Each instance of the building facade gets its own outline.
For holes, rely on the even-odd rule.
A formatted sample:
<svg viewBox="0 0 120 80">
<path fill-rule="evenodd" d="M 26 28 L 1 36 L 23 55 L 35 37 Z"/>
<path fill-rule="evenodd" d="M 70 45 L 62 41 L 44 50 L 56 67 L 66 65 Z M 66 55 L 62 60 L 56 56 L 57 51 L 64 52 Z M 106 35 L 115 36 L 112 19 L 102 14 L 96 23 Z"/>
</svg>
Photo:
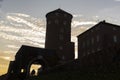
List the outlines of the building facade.
<svg viewBox="0 0 120 80">
<path fill-rule="evenodd" d="M 74 58 L 74 44 L 75 43 L 71 42 L 71 25 L 72 15 L 60 9 L 56 9 L 58 10 L 55 10 L 46 14 L 47 22 L 46 36 L 45 47 L 46 49 L 50 49 L 55 50 L 58 55 L 59 58 L 61 62 L 71 60 L 75 59 Z"/>
<path fill-rule="evenodd" d="M 99 23 L 94 26 L 81 34 L 78 37 L 77 35 L 78 39 L 78 58 L 80 59 L 84 59 L 83 63 L 84 61 L 85 63 L 83 64 L 88 64 L 89 62 L 90 61 L 91 61 L 90 64 L 93 63 L 95 64 L 100 63 L 102 64 L 103 63 L 106 61 L 107 63 L 112 62 L 112 61 L 115 56 L 116 53 L 117 55 L 117 51 L 118 51 L 120 47 L 119 48 L 120 42 L 120 26 L 108 23 L 104 21 L 103 21 Z"/>
<path fill-rule="evenodd" d="M 6 80 L 12 80 L 14 79 L 14 75 L 18 75 L 16 76 L 21 78 L 21 80 L 22 80 L 29 77 L 30 75 L 31 77 L 31 74 L 30 69 L 32 65 L 41 65 L 41 68 L 40 66 L 39 70 L 41 69 L 40 73 L 41 72 L 52 69 L 52 67 L 56 66 L 54 65 L 59 65 L 57 64 L 59 59 L 58 58 L 56 55 L 56 52 L 54 50 L 50 50 L 42 48 L 34 47 L 23 45 L 22 45 L 20 49 L 18 51 L 15 56 L 15 60 L 14 61 L 10 61 L 9 67 L 8 70 L 8 79 Z"/>
</svg>

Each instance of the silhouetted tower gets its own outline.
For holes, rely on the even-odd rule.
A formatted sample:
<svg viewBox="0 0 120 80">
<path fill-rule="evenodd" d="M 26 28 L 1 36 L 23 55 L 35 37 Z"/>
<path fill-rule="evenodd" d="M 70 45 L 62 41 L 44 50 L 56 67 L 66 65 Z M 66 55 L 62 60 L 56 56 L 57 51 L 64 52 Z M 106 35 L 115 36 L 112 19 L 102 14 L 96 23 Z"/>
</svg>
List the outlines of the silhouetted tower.
<svg viewBox="0 0 120 80">
<path fill-rule="evenodd" d="M 47 21 L 47 25 L 46 36 L 45 48 L 50 49 L 56 50 L 57 54 L 60 59 L 61 62 L 70 60 L 74 59 L 74 44 L 75 43 L 71 42 L 71 23 L 72 15 L 60 9 L 56 9 L 58 10 L 55 10 L 46 14 Z"/>
</svg>

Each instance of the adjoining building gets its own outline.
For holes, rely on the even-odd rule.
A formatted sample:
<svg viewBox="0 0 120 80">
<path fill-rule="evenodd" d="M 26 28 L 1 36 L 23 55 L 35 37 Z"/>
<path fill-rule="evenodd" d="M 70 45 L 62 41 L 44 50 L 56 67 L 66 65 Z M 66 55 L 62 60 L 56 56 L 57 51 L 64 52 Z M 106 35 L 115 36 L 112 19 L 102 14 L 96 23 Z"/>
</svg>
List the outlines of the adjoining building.
<svg viewBox="0 0 120 80">
<path fill-rule="evenodd" d="M 110 63 L 114 61 L 115 57 L 116 54 L 117 56 L 117 53 L 120 47 L 120 26 L 108 23 L 104 21 L 103 21 L 99 23 L 94 26 L 81 34 L 77 36 L 78 38 L 78 58 L 84 61 L 80 61 L 83 62 L 85 64 L 102 64 L 106 62 L 106 63 Z"/>
</svg>

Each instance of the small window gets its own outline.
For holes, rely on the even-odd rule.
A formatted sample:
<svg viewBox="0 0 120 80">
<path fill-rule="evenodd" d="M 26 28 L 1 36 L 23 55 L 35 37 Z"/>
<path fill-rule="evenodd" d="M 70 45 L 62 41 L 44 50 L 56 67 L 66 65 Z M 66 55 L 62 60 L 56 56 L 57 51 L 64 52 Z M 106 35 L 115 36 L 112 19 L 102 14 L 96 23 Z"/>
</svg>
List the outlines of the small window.
<svg viewBox="0 0 120 80">
<path fill-rule="evenodd" d="M 90 31 L 93 32 L 93 29 Z"/>
<path fill-rule="evenodd" d="M 21 73 L 25 72 L 24 71 L 24 69 L 21 69 Z"/>
<path fill-rule="evenodd" d="M 89 40 L 87 40 L 87 46 L 89 46 Z"/>
<path fill-rule="evenodd" d="M 58 24 L 60 22 L 57 20 L 55 20 L 55 23 Z"/>
<path fill-rule="evenodd" d="M 62 40 L 63 40 L 63 35 L 59 35 L 59 39 Z"/>
<path fill-rule="evenodd" d="M 63 55 L 62 57 L 63 61 L 65 58 Z"/>
<path fill-rule="evenodd" d="M 85 42 L 83 42 L 83 49 L 85 46 Z"/>
<path fill-rule="evenodd" d="M 100 51 L 102 49 L 99 47 L 98 46 L 97 51 Z"/>
<path fill-rule="evenodd" d="M 113 37 L 113 40 L 116 44 L 117 40 L 117 36 L 115 34 Z"/>
<path fill-rule="evenodd" d="M 61 27 L 60 32 L 63 33 L 64 31 L 63 27 L 62 29 Z"/>
<path fill-rule="evenodd" d="M 87 52 L 89 56 L 90 53 L 91 52 Z"/>
<path fill-rule="evenodd" d="M 51 24 L 51 21 L 48 21 L 48 24 Z"/>
<path fill-rule="evenodd" d="M 113 29 L 113 30 L 117 30 L 114 26 Z"/>
<path fill-rule="evenodd" d="M 99 27 L 96 27 L 96 30 L 99 30 Z"/>
<path fill-rule="evenodd" d="M 97 35 L 97 36 L 96 39 L 97 37 L 97 42 L 99 42 L 99 35 Z"/>
<path fill-rule="evenodd" d="M 56 16 L 59 16 L 59 13 L 55 13 Z"/>
<path fill-rule="evenodd" d="M 92 38 L 91 41 L 92 44 L 94 44 L 94 38 Z"/>
<path fill-rule="evenodd" d="M 92 51 L 93 54 L 95 52 L 93 48 Z"/>
<path fill-rule="evenodd" d="M 66 25 L 67 23 L 68 22 L 64 21 L 63 24 Z"/>
<path fill-rule="evenodd" d="M 84 54 L 83 52 L 83 57 L 86 56 L 85 52 Z"/>
<path fill-rule="evenodd" d="M 58 48 L 61 50 L 63 50 L 63 47 L 61 46 Z"/>
<path fill-rule="evenodd" d="M 64 17 L 67 17 L 67 14 L 64 14 Z"/>
</svg>

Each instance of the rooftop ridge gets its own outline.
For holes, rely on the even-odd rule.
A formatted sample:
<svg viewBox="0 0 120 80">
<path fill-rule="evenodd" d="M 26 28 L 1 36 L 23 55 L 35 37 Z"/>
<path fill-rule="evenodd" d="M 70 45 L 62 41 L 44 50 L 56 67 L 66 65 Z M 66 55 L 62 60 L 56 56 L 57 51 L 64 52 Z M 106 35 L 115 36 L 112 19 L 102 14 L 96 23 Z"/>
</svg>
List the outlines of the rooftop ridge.
<svg viewBox="0 0 120 80">
<path fill-rule="evenodd" d="M 66 13 L 72 17 L 73 17 L 72 14 L 69 13 L 60 8 L 57 9 L 52 11 L 46 14 L 46 17 L 50 14 L 57 12 L 61 13 L 62 12 Z"/>
</svg>

